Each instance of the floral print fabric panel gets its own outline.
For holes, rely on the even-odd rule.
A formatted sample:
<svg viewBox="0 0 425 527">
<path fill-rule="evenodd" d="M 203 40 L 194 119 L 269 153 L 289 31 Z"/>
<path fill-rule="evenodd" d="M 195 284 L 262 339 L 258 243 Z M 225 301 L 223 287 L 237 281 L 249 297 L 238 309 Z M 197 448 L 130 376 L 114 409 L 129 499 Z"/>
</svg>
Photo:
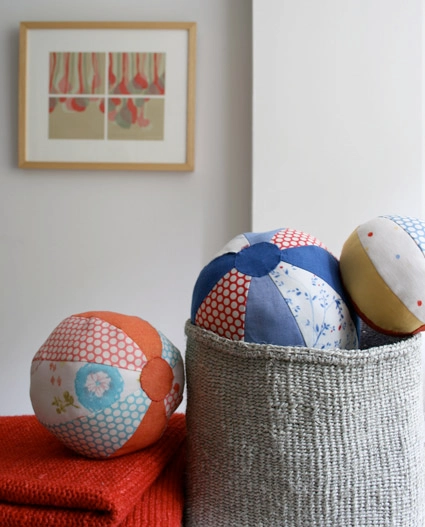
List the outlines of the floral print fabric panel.
<svg viewBox="0 0 425 527">
<path fill-rule="evenodd" d="M 275 270 L 271 272 L 270 276 L 290 309 L 304 338 L 305 346 L 316 348 L 341 348 L 348 349 L 357 347 L 357 335 L 349 311 L 341 297 L 322 279 L 317 276 L 295 266 L 282 263 Z"/>
</svg>

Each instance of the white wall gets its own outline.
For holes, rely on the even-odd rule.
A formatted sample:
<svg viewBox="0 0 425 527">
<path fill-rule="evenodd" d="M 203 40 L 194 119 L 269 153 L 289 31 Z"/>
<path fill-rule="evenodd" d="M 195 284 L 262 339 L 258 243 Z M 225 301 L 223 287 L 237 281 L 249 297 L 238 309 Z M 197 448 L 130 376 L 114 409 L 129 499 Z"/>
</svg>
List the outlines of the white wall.
<svg viewBox="0 0 425 527">
<path fill-rule="evenodd" d="M 69 3 L 52 0 L 0 0 L 0 366 L 0 414 L 19 414 L 32 412 L 28 394 L 30 362 L 36 351 L 59 322 L 71 314 L 89 310 L 110 310 L 141 316 L 162 331 L 184 352 L 184 323 L 189 316 L 192 288 L 199 272 L 221 246 L 236 234 L 250 229 L 251 121 L 251 2 L 246 0 L 158 0 L 154 1 L 126 0 L 75 0 Z M 82 172 L 21 170 L 17 168 L 18 27 L 22 20 L 125 20 L 194 21 L 198 23 L 196 121 L 196 167 L 193 173 L 170 173 Z"/>
<path fill-rule="evenodd" d="M 344 242 L 357 225 L 382 214 L 397 214 L 425 218 L 425 190 L 423 169 L 425 108 L 423 97 L 425 73 L 425 34 L 423 30 L 422 0 L 269 0 L 253 0 L 253 185 L 252 230 L 265 231 L 280 227 L 291 227 L 316 235 L 338 258 Z M 423 337 L 423 376 L 425 389 L 425 341 Z"/>
<path fill-rule="evenodd" d="M 338 256 L 345 240 L 357 225 L 378 215 L 395 213 L 420 217 L 424 214 L 422 194 L 422 19 L 421 0 L 323 0 L 319 2 L 308 0 L 253 0 L 253 230 L 260 231 L 287 226 L 314 234 Z"/>
</svg>

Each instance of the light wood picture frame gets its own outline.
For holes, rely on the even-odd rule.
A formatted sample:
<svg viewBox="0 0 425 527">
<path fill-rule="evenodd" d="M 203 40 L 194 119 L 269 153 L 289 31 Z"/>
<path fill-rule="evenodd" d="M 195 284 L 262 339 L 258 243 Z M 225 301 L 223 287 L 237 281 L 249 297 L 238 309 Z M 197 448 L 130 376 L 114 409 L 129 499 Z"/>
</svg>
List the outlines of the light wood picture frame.
<svg viewBox="0 0 425 527">
<path fill-rule="evenodd" d="M 194 171 L 196 36 L 196 22 L 20 22 L 19 82 L 19 116 L 18 167 L 23 168 L 97 170 L 176 171 Z"/>
</svg>

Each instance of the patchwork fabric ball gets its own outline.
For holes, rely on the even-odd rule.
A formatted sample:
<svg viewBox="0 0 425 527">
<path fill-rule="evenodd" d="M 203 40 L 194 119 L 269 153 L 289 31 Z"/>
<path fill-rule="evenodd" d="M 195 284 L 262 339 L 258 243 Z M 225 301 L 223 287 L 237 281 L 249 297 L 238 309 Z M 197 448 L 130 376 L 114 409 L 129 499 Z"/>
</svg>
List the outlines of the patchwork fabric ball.
<svg viewBox="0 0 425 527">
<path fill-rule="evenodd" d="M 182 357 L 178 349 L 160 332 L 140 318 L 111 312 L 88 312 L 68 317 L 57 326 L 33 358 L 31 369 L 31 380 L 30 395 L 34 411 L 39 421 L 68 447 L 87 457 L 106 458 L 122 455 L 145 447 L 157 441 L 166 429 L 170 417 L 182 400 L 184 384 L 184 370 Z"/>
<path fill-rule="evenodd" d="M 369 325 L 386 334 L 403 335 L 413 334 L 425 329 L 425 222 L 416 218 L 386 215 L 374 218 L 358 226 L 346 241 L 343 247 L 340 259 L 341 277 L 358 313 Z"/>
<path fill-rule="evenodd" d="M 244 233 L 230 241 L 224 248 L 201 272 L 194 287 L 191 314 L 191 323 L 231 340 L 286 346 L 305 346 L 311 348 L 339 348 L 350 349 L 358 347 L 358 317 L 350 307 L 340 279 L 338 261 L 319 240 L 305 233 L 288 228 L 262 233 Z"/>
</svg>

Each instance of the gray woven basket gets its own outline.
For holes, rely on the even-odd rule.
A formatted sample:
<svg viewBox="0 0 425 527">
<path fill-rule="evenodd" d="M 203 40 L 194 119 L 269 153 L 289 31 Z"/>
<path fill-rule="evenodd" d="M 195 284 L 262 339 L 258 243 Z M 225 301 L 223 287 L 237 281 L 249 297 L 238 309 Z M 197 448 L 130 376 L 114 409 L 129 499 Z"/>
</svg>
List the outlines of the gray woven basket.
<svg viewBox="0 0 425 527">
<path fill-rule="evenodd" d="M 397 341 L 384 340 L 385 344 L 364 339 L 364 350 L 326 350 L 260 345 L 229 341 L 192 325 L 189 321 L 186 326 L 187 411 L 188 447 L 185 523 L 187 527 L 279 526 L 290 527 L 425 527 L 425 474 L 424 423 L 421 402 L 421 341 L 419 336 Z"/>
</svg>

